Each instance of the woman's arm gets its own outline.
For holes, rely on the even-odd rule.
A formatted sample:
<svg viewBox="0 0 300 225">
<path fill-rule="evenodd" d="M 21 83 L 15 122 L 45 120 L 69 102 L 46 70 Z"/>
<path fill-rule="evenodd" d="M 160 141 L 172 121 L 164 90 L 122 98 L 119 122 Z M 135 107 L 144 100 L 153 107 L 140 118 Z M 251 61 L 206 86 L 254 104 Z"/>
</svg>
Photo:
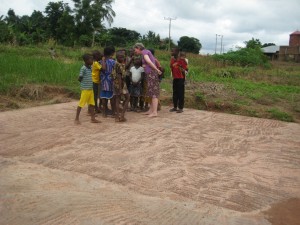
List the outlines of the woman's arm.
<svg viewBox="0 0 300 225">
<path fill-rule="evenodd" d="M 161 71 L 153 64 L 148 55 L 144 55 L 144 58 L 147 63 L 150 67 L 158 72 L 158 74 L 161 74 Z"/>
</svg>

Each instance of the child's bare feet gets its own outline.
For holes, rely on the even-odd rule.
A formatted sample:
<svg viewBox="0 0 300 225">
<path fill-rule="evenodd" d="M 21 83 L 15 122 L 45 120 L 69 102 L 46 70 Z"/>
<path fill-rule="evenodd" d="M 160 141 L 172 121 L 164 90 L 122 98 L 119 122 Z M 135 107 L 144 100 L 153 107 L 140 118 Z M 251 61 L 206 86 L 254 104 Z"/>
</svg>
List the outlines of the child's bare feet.
<svg viewBox="0 0 300 225">
<path fill-rule="evenodd" d="M 153 113 L 150 111 L 146 111 L 148 112 L 143 113 L 143 115 L 151 115 Z"/>
<path fill-rule="evenodd" d="M 101 121 L 95 119 L 91 119 L 91 122 L 94 123 L 101 123 Z"/>
<path fill-rule="evenodd" d="M 92 114 L 91 113 L 87 113 L 87 116 L 91 116 Z M 95 112 L 94 116 L 97 117 L 98 116 Z"/>
<path fill-rule="evenodd" d="M 74 124 L 79 125 L 81 124 L 79 120 L 74 120 Z"/>
</svg>

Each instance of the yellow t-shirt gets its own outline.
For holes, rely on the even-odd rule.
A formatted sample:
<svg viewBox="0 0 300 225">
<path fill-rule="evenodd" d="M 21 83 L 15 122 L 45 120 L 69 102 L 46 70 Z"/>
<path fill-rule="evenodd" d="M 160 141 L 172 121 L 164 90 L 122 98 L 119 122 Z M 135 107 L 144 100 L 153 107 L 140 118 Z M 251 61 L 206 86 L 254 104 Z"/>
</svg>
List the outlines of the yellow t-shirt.
<svg viewBox="0 0 300 225">
<path fill-rule="evenodd" d="M 92 67 L 92 79 L 93 83 L 99 83 L 100 81 L 100 71 L 102 67 L 100 63 L 96 61 L 94 61 Z"/>
</svg>

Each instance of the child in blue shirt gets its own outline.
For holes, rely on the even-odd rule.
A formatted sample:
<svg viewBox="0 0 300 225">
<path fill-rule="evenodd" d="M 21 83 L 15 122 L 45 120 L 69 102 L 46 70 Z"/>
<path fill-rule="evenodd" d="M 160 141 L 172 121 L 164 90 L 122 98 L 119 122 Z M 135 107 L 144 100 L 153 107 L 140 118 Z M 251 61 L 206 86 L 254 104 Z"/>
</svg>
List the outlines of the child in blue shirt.
<svg viewBox="0 0 300 225">
<path fill-rule="evenodd" d="M 106 117 L 108 112 L 108 100 L 110 100 L 112 111 L 113 117 L 115 113 L 115 99 L 113 95 L 113 79 L 111 75 L 112 72 L 116 62 L 113 58 L 113 57 L 115 53 L 115 48 L 113 47 L 105 47 L 104 50 L 104 57 L 101 61 L 102 68 L 100 76 L 101 82 L 101 89 L 100 96 L 103 107 L 103 117 Z"/>
</svg>

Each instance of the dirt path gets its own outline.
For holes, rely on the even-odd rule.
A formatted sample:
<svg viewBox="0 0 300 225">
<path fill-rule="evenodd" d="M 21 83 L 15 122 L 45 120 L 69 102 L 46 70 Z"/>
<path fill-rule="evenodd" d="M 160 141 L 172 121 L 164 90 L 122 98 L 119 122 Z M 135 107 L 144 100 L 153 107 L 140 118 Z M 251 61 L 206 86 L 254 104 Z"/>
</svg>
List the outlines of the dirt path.
<svg viewBox="0 0 300 225">
<path fill-rule="evenodd" d="M 167 108 L 163 108 L 158 118 L 147 119 L 143 114 L 127 113 L 127 123 L 115 123 L 112 118 L 101 119 L 102 124 L 91 124 L 84 111 L 81 117 L 82 123 L 79 127 L 73 124 L 77 102 L 67 103 L 0 113 L 0 224 L 156 224 L 295 224 L 300 224 L 300 124 L 277 121 L 186 109 L 183 114 L 169 113 Z"/>
</svg>

